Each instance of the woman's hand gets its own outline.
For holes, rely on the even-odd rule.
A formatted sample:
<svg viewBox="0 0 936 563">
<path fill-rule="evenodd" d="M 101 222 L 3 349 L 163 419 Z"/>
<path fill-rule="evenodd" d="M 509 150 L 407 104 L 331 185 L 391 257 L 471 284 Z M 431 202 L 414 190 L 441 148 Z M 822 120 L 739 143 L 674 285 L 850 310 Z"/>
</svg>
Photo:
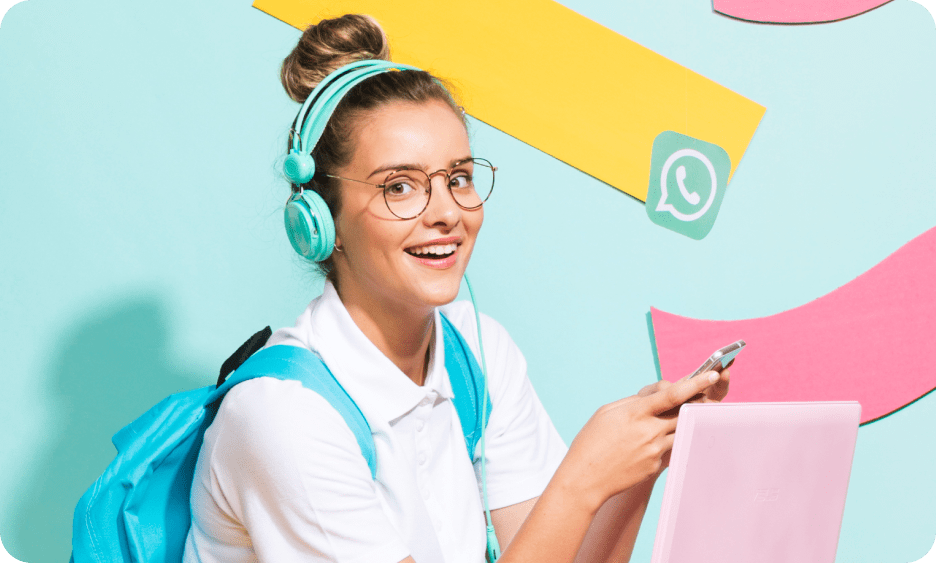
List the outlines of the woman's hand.
<svg viewBox="0 0 936 563">
<path fill-rule="evenodd" d="M 667 463 L 675 435 L 677 407 L 698 395 L 703 400 L 720 400 L 727 391 L 727 375 L 719 388 L 720 377 L 712 372 L 690 379 L 684 379 L 675 383 L 659 382 L 644 388 L 638 394 L 601 407 L 588 421 L 573 441 L 565 458 L 543 493 L 532 507 L 523 524 L 505 550 L 501 559 L 504 563 L 520 561 L 564 561 L 581 560 L 590 561 L 629 558 L 653 485 L 653 480 Z M 586 535 L 591 537 L 581 552 Z M 605 503 L 617 494 L 614 503 Z"/>
<path fill-rule="evenodd" d="M 693 402 L 706 403 L 721 402 L 727 394 L 730 380 L 730 375 L 726 366 L 721 372 L 706 372 L 696 377 L 711 377 L 713 373 L 718 375 L 718 379 L 714 385 L 705 389 L 702 393 L 695 396 L 686 402 Z M 675 384 L 666 380 L 660 380 L 652 384 L 645 386 L 638 392 L 638 396 L 648 396 L 663 390 Z M 668 451 L 662 458 L 662 462 L 660 467 L 655 476 L 658 476 L 669 464 L 671 452 Z M 664 413 L 664 416 L 669 416 L 676 417 L 678 413 L 678 406 L 670 412 Z M 689 376 L 685 376 L 676 383 L 686 381 Z M 733 360 L 727 365 L 730 367 Z"/>
<path fill-rule="evenodd" d="M 700 377 L 713 373 L 719 373 L 719 378 L 715 384 L 706 390 L 701 398 L 696 398 L 688 402 L 700 402 L 705 403 L 720 402 L 724 399 L 728 392 L 730 377 L 728 369 L 733 361 L 733 360 L 720 372 L 707 372 L 704 374 L 700 374 Z"/>
<path fill-rule="evenodd" d="M 673 444 L 678 406 L 696 397 L 724 397 L 724 392 L 714 388 L 720 379 L 717 374 L 711 373 L 673 383 L 659 382 L 645 388 L 636 396 L 628 397 L 599 408 L 575 438 L 557 476 L 562 475 L 563 483 L 591 510 L 597 510 L 608 498 L 659 473 Z"/>
<path fill-rule="evenodd" d="M 686 402 L 699 402 L 703 403 L 720 402 L 724 399 L 728 392 L 730 380 L 730 375 L 727 367 L 720 372 L 718 381 L 698 396 L 694 397 Z M 644 387 L 638 393 L 639 397 L 647 396 L 665 389 L 674 384 L 666 380 L 660 380 Z M 696 377 L 704 377 L 716 372 L 706 372 Z M 679 382 L 687 380 L 689 376 L 684 376 Z M 728 364 L 729 368 L 733 361 Z"/>
</svg>

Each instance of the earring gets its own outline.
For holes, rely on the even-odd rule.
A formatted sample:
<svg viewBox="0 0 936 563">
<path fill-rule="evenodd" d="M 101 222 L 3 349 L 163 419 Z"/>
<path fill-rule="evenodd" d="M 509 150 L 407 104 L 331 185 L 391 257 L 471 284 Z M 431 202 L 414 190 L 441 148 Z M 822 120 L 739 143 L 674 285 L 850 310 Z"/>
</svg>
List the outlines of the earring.
<svg viewBox="0 0 936 563">
<path fill-rule="evenodd" d="M 337 243 L 336 243 L 332 245 L 334 246 L 333 247 L 336 252 L 342 252 L 343 254 L 343 248 L 337 245 Z"/>
</svg>

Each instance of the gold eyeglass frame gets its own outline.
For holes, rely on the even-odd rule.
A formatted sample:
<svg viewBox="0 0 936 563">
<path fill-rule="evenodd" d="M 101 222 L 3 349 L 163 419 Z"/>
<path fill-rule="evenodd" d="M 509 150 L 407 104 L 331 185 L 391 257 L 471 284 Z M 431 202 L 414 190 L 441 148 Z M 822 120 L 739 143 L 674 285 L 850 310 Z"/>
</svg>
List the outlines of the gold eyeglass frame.
<svg viewBox="0 0 936 563">
<path fill-rule="evenodd" d="M 447 170 L 441 169 L 431 173 L 427 173 L 421 169 L 405 168 L 394 169 L 388 172 L 387 180 L 395 174 L 404 171 L 417 171 L 427 176 L 429 189 L 424 207 L 417 213 L 411 217 L 402 217 L 393 211 L 387 198 L 387 181 L 379 184 L 323 173 L 324 176 L 331 178 L 366 184 L 383 189 L 383 197 L 388 210 L 396 217 L 402 220 L 408 220 L 417 218 L 427 209 L 432 196 L 431 182 L 432 178 L 441 173 L 445 174 L 446 180 L 446 186 L 456 204 L 463 209 L 468 211 L 480 208 L 490 197 L 493 192 L 497 167 L 486 159 L 473 157 L 457 162 Z M 466 163 L 470 162 L 491 168 L 492 177 L 490 190 L 485 198 L 478 205 L 470 207 L 461 204 L 453 192 L 450 184 L 451 174 L 455 168 Z"/>
</svg>

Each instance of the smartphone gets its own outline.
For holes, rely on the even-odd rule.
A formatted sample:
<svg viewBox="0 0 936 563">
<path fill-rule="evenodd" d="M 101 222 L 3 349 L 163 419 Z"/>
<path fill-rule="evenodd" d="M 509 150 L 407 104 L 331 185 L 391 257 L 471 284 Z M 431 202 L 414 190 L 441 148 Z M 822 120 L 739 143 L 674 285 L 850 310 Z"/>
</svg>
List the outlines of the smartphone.
<svg viewBox="0 0 936 563">
<path fill-rule="evenodd" d="M 688 379 L 708 371 L 713 371 L 720 372 L 728 366 L 746 345 L 743 340 L 739 340 L 714 352 Z"/>
</svg>

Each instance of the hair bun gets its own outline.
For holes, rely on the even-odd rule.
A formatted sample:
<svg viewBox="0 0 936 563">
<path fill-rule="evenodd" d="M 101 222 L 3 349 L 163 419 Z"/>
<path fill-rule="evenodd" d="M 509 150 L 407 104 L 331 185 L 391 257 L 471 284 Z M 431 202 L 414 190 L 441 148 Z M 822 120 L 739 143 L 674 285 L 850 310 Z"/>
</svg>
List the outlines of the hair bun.
<svg viewBox="0 0 936 563">
<path fill-rule="evenodd" d="M 306 28 L 295 48 L 284 60 L 281 69 L 281 81 L 288 95 L 297 102 L 303 103 L 311 92 L 328 74 L 344 65 L 358 60 L 371 59 L 390 60 L 389 43 L 386 35 L 377 21 L 370 16 L 358 14 L 348 14 L 336 18 L 323 20 Z"/>
</svg>

